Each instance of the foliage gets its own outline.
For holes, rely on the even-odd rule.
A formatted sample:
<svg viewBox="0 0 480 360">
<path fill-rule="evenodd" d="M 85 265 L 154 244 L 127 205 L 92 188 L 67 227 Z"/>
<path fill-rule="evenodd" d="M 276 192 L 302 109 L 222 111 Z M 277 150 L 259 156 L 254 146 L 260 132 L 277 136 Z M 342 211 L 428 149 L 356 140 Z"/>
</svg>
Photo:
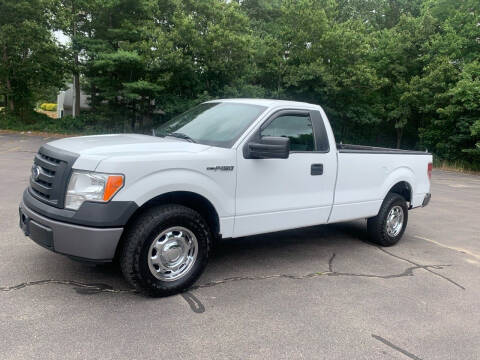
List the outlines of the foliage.
<svg viewBox="0 0 480 360">
<path fill-rule="evenodd" d="M 164 0 L 45 0 L 21 1 L 5 0 L 0 7 L 0 46 L 7 47 L 7 60 L 0 60 L 0 93 L 16 104 L 13 111 L 6 102 L 7 114 L 21 110 L 28 115 L 19 123 L 33 128 L 39 123 L 49 128 L 74 132 L 112 130 L 146 132 L 157 122 L 163 121 L 202 101 L 223 97 L 262 97 L 298 100 L 321 104 L 329 117 L 338 141 L 431 150 L 439 161 L 478 165 L 480 161 L 480 13 L 480 2 L 476 0 Z M 52 101 L 51 87 L 60 87 L 65 73 L 81 75 L 81 89 L 90 96 L 91 113 L 56 121 L 32 117 L 30 109 L 35 100 Z M 52 40 L 50 30 L 61 30 L 72 39 L 65 50 Z"/>
<path fill-rule="evenodd" d="M 52 17 L 50 9 L 52 4 L 50 0 L 5 0 L 0 3 L 0 93 L 5 95 L 7 109 L 22 119 L 27 120 L 39 95 L 45 92 L 45 90 L 53 87 L 57 88 L 63 85 L 64 57 L 64 49 L 53 40 L 50 23 Z"/>
<path fill-rule="evenodd" d="M 56 111 L 57 109 L 57 104 L 55 103 L 43 103 L 39 105 L 40 109 L 47 111 Z"/>
<path fill-rule="evenodd" d="M 32 111 L 27 117 L 28 121 L 23 121 L 12 113 L 0 114 L 0 129 L 23 131 L 34 131 L 55 133 L 64 134 L 88 134 L 117 133 L 122 132 L 123 128 L 116 122 L 110 119 L 97 114 L 85 113 L 74 118 L 70 116 L 66 116 L 58 119 L 54 119 L 46 115 Z"/>
</svg>

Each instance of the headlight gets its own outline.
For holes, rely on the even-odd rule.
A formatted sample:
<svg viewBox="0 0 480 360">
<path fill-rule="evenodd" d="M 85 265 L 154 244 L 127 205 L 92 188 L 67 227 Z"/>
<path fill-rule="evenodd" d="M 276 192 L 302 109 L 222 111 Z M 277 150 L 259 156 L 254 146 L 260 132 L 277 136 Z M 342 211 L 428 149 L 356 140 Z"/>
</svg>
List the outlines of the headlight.
<svg viewBox="0 0 480 360">
<path fill-rule="evenodd" d="M 67 190 L 65 201 L 65 208 L 74 210 L 78 210 L 84 201 L 108 202 L 123 186 L 124 182 L 124 175 L 115 175 L 92 172 L 74 171 L 71 176 Z"/>
</svg>

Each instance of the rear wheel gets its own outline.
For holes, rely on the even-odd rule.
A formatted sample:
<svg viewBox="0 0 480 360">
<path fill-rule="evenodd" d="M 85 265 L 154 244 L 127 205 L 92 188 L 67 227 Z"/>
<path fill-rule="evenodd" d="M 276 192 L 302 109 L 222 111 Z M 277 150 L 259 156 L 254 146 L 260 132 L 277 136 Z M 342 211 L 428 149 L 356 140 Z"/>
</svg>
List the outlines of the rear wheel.
<svg viewBox="0 0 480 360">
<path fill-rule="evenodd" d="M 211 235 L 206 222 L 196 211 L 181 205 L 165 205 L 153 208 L 140 215 L 127 231 L 124 245 L 121 253 L 120 260 L 122 271 L 127 281 L 137 289 L 151 296 L 166 296 L 175 294 L 185 290 L 195 282 L 203 271 L 208 261 L 210 249 Z"/>
<path fill-rule="evenodd" d="M 406 200 L 401 195 L 394 193 L 389 193 L 384 200 L 377 216 L 368 219 L 367 226 L 370 240 L 382 246 L 391 246 L 397 243 L 402 237 L 407 225 L 408 219 L 408 210 Z"/>
</svg>

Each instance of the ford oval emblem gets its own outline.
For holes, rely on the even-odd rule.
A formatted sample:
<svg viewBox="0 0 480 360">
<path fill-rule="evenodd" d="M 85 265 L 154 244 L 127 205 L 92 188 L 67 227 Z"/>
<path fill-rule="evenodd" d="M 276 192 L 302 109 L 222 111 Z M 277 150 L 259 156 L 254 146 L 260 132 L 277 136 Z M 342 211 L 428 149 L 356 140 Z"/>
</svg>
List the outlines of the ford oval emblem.
<svg viewBox="0 0 480 360">
<path fill-rule="evenodd" d="M 40 167 L 38 165 L 34 165 L 33 167 L 32 165 L 32 176 L 34 180 L 38 180 L 38 179 L 40 175 L 41 171 Z"/>
</svg>

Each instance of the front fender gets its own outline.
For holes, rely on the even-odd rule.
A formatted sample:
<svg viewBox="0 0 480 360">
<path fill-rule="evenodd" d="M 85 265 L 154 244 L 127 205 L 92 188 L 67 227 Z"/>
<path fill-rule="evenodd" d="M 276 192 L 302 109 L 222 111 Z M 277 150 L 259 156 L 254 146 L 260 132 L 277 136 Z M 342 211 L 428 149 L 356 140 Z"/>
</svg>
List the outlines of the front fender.
<svg viewBox="0 0 480 360">
<path fill-rule="evenodd" d="M 148 201 L 160 195 L 171 192 L 178 191 L 186 191 L 195 193 L 204 197 L 211 202 L 220 217 L 229 217 L 234 215 L 234 184 L 231 184 L 227 181 L 219 181 L 197 171 L 188 169 L 164 169 L 150 174 L 137 180 L 133 183 L 129 184 L 115 197 L 115 201 L 120 201 L 125 199 L 129 199 L 135 201 L 139 207 Z"/>
</svg>

